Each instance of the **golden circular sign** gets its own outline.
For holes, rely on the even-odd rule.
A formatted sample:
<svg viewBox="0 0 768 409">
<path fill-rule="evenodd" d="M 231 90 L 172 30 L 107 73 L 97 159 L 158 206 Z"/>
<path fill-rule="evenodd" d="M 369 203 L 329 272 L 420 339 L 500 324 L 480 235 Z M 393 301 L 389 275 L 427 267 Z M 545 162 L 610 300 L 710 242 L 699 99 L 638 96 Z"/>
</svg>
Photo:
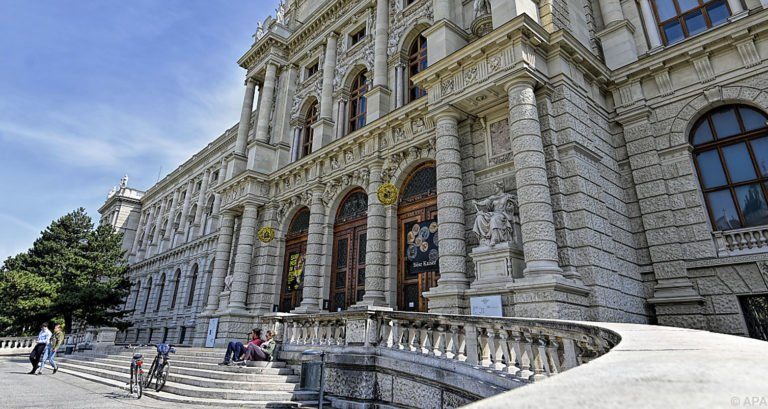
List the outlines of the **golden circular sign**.
<svg viewBox="0 0 768 409">
<path fill-rule="evenodd" d="M 275 230 L 271 227 L 265 226 L 267 227 L 262 227 L 258 232 L 258 237 L 260 241 L 264 243 L 268 243 L 272 241 L 275 237 Z"/>
<path fill-rule="evenodd" d="M 380 202 L 385 205 L 392 205 L 396 203 L 398 196 L 398 191 L 397 187 L 390 183 L 386 183 L 381 185 L 377 191 L 377 196 Z"/>
</svg>

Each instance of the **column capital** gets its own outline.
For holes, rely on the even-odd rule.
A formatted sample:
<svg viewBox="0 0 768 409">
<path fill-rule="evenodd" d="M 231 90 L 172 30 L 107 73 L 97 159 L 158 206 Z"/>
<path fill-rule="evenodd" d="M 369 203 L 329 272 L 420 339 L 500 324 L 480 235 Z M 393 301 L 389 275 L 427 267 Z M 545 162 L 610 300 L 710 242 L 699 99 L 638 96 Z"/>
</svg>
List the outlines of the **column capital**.
<svg viewBox="0 0 768 409">
<path fill-rule="evenodd" d="M 245 79 L 244 84 L 246 87 L 255 88 L 256 86 L 259 82 L 258 80 L 252 77 L 249 77 Z"/>
<path fill-rule="evenodd" d="M 503 86 L 505 92 L 509 93 L 512 89 L 525 86 L 529 87 L 533 89 L 537 85 L 537 80 L 531 76 L 525 75 L 516 77 L 507 81 Z"/>
<path fill-rule="evenodd" d="M 461 119 L 463 113 L 454 107 L 449 105 L 445 105 L 436 109 L 435 111 L 429 113 L 429 115 L 433 117 L 436 122 L 442 119 L 450 118 L 457 122 Z"/>
</svg>

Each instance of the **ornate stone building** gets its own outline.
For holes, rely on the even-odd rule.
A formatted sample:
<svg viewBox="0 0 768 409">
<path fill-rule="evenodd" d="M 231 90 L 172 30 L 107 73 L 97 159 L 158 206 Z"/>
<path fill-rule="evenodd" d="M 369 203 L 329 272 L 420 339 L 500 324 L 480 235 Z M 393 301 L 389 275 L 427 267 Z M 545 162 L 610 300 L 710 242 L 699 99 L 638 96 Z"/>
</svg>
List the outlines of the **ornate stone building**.
<svg viewBox="0 0 768 409">
<path fill-rule="evenodd" d="M 133 327 L 121 336 L 129 342 L 149 340 L 204 345 L 209 331 L 217 343 L 243 335 L 265 315 L 374 308 L 451 313 L 488 313 L 499 299 L 505 316 L 654 323 L 759 337 L 766 336 L 768 264 L 768 124 L 768 76 L 763 56 L 768 56 L 768 14 L 760 0 L 365 0 L 290 0 L 258 28 L 255 42 L 237 63 L 246 71 L 241 121 L 146 192 L 119 189 L 100 211 L 125 232 L 133 290 L 125 305 L 132 312 Z"/>
</svg>

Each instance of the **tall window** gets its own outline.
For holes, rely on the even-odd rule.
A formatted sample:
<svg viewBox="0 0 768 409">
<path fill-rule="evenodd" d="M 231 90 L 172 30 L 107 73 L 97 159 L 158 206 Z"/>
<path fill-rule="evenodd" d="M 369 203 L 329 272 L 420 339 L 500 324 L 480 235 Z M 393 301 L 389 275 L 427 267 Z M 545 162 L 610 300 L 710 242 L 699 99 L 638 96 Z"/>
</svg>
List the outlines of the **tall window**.
<svg viewBox="0 0 768 409">
<path fill-rule="evenodd" d="M 672 44 L 685 38 L 702 32 L 710 28 L 726 22 L 731 13 L 726 0 L 652 0 L 654 7 L 654 12 L 659 29 L 666 44 Z"/>
<path fill-rule="evenodd" d="M 193 305 L 195 293 L 197 278 L 198 280 L 198 266 L 196 263 L 193 267 L 192 277 L 190 283 L 189 294 L 187 302 L 187 306 L 190 307 Z"/>
<path fill-rule="evenodd" d="M 415 75 L 427 68 L 428 64 L 427 55 L 427 40 L 421 33 L 414 41 L 411 46 L 409 52 L 409 102 L 414 101 L 426 95 L 427 94 L 426 90 L 414 84 L 411 78 Z"/>
<path fill-rule="evenodd" d="M 159 311 L 164 294 L 164 290 L 166 278 L 166 274 L 162 274 L 160 281 L 161 280 L 155 308 L 155 311 Z"/>
<path fill-rule="evenodd" d="M 728 230 L 768 224 L 768 141 L 768 118 L 765 114 L 747 106 L 735 106 L 731 105 L 716 109 L 708 113 L 696 123 L 691 133 L 691 142 L 694 147 L 693 153 L 700 181 L 713 225 L 716 230 Z"/>
<path fill-rule="evenodd" d="M 178 292 L 180 281 L 180 276 L 181 272 L 178 268 L 174 276 L 173 283 L 174 287 L 171 304 L 170 309 L 172 310 L 175 308 Z"/>
<path fill-rule="evenodd" d="M 350 90 L 349 111 L 349 133 L 353 132 L 365 126 L 366 122 L 367 104 L 365 94 L 367 91 L 368 86 L 367 71 L 364 70 L 355 77 Z"/>
<path fill-rule="evenodd" d="M 312 142 L 314 133 L 313 126 L 317 121 L 318 117 L 318 102 L 314 101 L 308 109 L 304 127 L 303 138 L 301 143 L 300 158 L 304 157 L 311 153 L 312 149 Z"/>
<path fill-rule="evenodd" d="M 147 293 L 145 297 L 145 304 L 144 302 L 142 313 L 146 313 L 149 304 L 151 292 L 152 292 L 152 278 L 149 278 L 148 282 L 147 283 Z"/>
</svg>

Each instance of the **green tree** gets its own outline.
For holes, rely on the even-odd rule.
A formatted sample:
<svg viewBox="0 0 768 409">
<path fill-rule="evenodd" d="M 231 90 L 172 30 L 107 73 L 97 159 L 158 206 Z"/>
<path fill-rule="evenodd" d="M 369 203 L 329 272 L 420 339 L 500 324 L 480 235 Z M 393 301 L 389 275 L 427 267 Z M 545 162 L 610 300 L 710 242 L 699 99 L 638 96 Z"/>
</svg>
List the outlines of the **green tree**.
<svg viewBox="0 0 768 409">
<path fill-rule="evenodd" d="M 71 330 L 73 321 L 89 325 L 120 325 L 124 312 L 119 309 L 128 293 L 130 284 L 125 276 L 127 265 L 121 245 L 122 235 L 106 224 L 95 228 L 84 209 L 80 208 L 58 219 L 44 230 L 28 252 L 9 258 L 0 270 L 0 298 L 9 308 L 0 310 L 0 323 L 7 332 L 18 332 L 20 328 L 36 328 L 37 324 L 47 318 L 63 318 L 66 329 Z"/>
</svg>

